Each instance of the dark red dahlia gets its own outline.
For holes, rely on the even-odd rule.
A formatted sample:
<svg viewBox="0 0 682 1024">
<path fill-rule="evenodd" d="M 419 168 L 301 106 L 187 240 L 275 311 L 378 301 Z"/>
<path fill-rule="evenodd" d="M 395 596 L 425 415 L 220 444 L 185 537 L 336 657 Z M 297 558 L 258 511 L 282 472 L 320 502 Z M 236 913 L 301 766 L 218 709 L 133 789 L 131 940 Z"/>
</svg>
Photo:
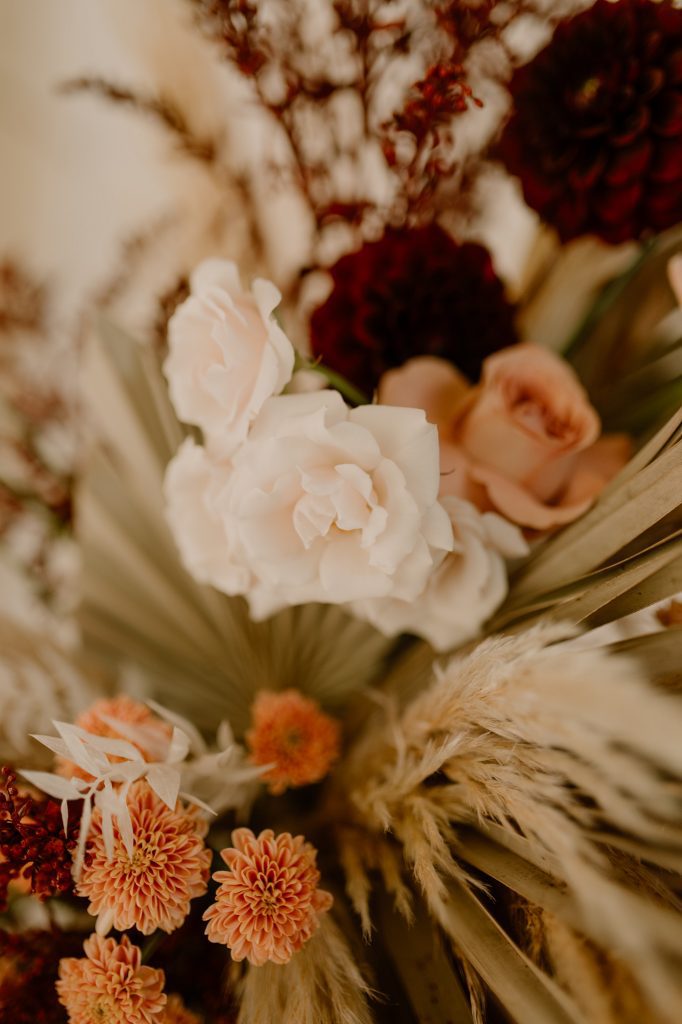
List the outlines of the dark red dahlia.
<svg viewBox="0 0 682 1024">
<path fill-rule="evenodd" d="M 496 274 L 488 250 L 475 243 L 458 244 L 440 227 L 435 224 L 413 229 L 388 229 L 379 241 L 365 244 L 359 251 L 344 256 L 330 269 L 334 287 L 328 300 L 311 315 L 311 337 L 313 352 L 325 365 L 343 375 L 370 397 L 382 373 L 417 355 L 435 355 L 449 360 L 473 381 L 478 378 L 483 358 L 516 340 L 513 309 Z"/>
<path fill-rule="evenodd" d="M 598 0 L 592 8 L 558 25 L 551 42 L 528 64 L 515 72 L 510 84 L 515 107 L 498 146 L 498 154 L 510 171 L 520 177 L 526 202 L 557 229 L 563 241 L 585 234 L 594 234 L 614 244 L 666 229 L 682 218 L 682 9 L 675 9 L 672 0 Z"/>
</svg>

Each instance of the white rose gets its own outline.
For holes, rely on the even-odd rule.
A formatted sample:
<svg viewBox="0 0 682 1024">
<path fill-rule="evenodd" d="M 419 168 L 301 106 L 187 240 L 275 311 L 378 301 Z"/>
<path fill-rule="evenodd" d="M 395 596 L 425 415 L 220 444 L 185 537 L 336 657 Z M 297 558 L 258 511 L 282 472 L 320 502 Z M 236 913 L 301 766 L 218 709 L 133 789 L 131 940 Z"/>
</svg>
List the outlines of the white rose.
<svg viewBox="0 0 682 1024">
<path fill-rule="evenodd" d="M 435 563 L 453 544 L 449 516 L 438 502 L 439 460 L 437 432 L 421 410 L 374 406 L 349 409 L 337 392 L 320 392 L 271 398 L 264 406 L 246 441 L 234 455 L 233 471 L 219 503 L 228 536 L 235 538 L 256 580 L 248 595 L 253 618 L 262 619 L 284 606 L 308 602 L 339 603 L 391 595 L 410 600 L 422 590 Z"/>
<path fill-rule="evenodd" d="M 188 437 L 183 443 L 167 467 L 164 484 L 166 503 L 166 514 L 184 567 L 197 582 L 210 584 L 231 595 L 244 593 L 250 585 L 251 575 L 236 556 L 235 547 L 215 506 L 216 497 L 225 487 L 230 475 L 230 466 L 218 463 L 210 459 L 205 449 Z"/>
<path fill-rule="evenodd" d="M 404 632 L 414 633 L 424 638 L 438 651 L 447 650 L 475 636 L 484 622 L 502 602 L 508 590 L 507 573 L 504 558 L 527 554 L 528 547 L 519 528 L 495 513 L 481 513 L 470 503 L 461 499 L 449 497 L 440 499 L 450 515 L 455 540 L 452 552 L 445 555 L 429 579 L 423 592 L 413 602 L 392 599 L 364 601 L 352 605 L 353 612 L 389 636 Z"/>
<path fill-rule="evenodd" d="M 291 377 L 294 364 L 294 348 L 271 314 L 281 300 L 280 294 L 274 284 L 257 278 L 250 292 L 243 290 L 235 263 L 213 259 L 201 263 L 191 276 L 191 295 L 178 308 L 169 322 L 169 352 L 164 367 L 173 404 L 180 420 L 201 427 L 210 448 L 219 456 L 228 456 L 246 437 L 251 423 L 267 399 L 282 390 Z"/>
</svg>

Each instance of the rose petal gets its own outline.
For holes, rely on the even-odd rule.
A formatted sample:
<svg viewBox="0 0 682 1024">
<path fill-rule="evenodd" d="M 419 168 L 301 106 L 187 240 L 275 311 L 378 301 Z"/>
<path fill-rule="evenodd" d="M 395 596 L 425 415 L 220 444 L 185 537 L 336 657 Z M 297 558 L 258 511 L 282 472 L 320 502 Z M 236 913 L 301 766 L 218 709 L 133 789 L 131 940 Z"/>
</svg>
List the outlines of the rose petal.
<svg viewBox="0 0 682 1024">
<path fill-rule="evenodd" d="M 575 504 L 552 506 L 545 504 L 537 499 L 521 485 L 485 467 L 476 466 L 471 469 L 472 478 L 484 486 L 492 505 L 505 516 L 521 526 L 543 531 L 571 522 L 588 509 L 592 502 L 591 498 Z"/>
</svg>

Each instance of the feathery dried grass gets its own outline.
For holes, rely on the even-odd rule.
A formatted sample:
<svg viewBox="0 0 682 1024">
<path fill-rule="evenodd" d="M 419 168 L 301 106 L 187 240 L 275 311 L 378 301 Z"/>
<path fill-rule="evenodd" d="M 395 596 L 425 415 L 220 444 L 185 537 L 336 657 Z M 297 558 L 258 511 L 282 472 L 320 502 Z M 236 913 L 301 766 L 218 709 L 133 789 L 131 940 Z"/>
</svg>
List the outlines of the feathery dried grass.
<svg viewBox="0 0 682 1024">
<path fill-rule="evenodd" d="M 682 946 L 682 921 L 671 908 L 675 901 L 661 870 L 681 848 L 682 708 L 677 700 L 645 684 L 635 662 L 597 650 L 576 651 L 556 643 L 572 632 L 565 627 L 543 626 L 514 637 L 491 639 L 437 671 L 431 685 L 401 712 L 389 706 L 383 728 L 373 725 L 357 742 L 343 766 L 339 786 L 347 789 L 351 817 L 380 843 L 398 842 L 432 913 L 461 948 L 462 934 L 453 924 L 453 893 L 468 894 L 482 908 L 474 894 L 488 875 L 521 892 L 532 883 L 538 896 L 554 902 L 568 923 L 626 963 L 648 998 L 665 1011 L 681 994 L 671 964 Z M 348 888 L 357 909 L 367 922 L 368 898 L 361 871 L 375 867 L 378 860 L 362 863 L 362 847 L 357 845 Z M 645 869 L 626 853 L 610 854 L 623 841 L 631 841 L 652 866 Z M 487 835 L 494 853 L 467 844 L 466 824 Z M 536 872 L 529 883 L 528 867 Z"/>
<path fill-rule="evenodd" d="M 249 968 L 245 976 L 238 1020 L 238 1024 L 351 1024 L 371 1024 L 372 1019 L 367 1004 L 369 989 L 340 931 L 333 921 L 327 915 L 312 939 L 284 966 L 269 963 L 259 968 Z"/>
</svg>

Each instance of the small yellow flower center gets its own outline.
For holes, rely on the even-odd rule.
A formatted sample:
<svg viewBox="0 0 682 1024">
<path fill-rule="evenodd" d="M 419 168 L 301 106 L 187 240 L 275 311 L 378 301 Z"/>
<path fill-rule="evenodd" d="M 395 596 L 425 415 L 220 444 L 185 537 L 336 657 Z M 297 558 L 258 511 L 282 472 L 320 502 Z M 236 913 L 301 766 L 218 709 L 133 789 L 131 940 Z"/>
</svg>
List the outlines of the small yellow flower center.
<svg viewBox="0 0 682 1024">
<path fill-rule="evenodd" d="M 586 80 L 575 93 L 575 102 L 579 109 L 587 109 L 592 103 L 600 91 L 601 86 L 601 82 L 598 77 L 594 76 Z"/>
<path fill-rule="evenodd" d="M 129 856 L 124 847 L 120 852 L 119 857 L 123 864 L 125 871 L 137 875 L 145 873 L 149 868 L 151 864 L 159 862 L 159 855 L 155 845 L 151 843 L 143 841 L 136 841 L 132 856 Z"/>
<path fill-rule="evenodd" d="M 290 748 L 297 748 L 302 743 L 302 736 L 299 730 L 294 729 L 287 732 L 285 739 L 285 745 Z"/>
<path fill-rule="evenodd" d="M 266 882 L 262 887 L 260 897 L 261 910 L 266 913 L 270 913 L 277 909 L 281 901 L 281 895 L 275 883 L 271 882 Z"/>
<path fill-rule="evenodd" d="M 117 1019 L 117 1015 L 111 1012 L 116 1010 L 110 998 L 102 997 L 92 1006 L 90 1013 L 91 1024 L 113 1024 Z"/>
</svg>

